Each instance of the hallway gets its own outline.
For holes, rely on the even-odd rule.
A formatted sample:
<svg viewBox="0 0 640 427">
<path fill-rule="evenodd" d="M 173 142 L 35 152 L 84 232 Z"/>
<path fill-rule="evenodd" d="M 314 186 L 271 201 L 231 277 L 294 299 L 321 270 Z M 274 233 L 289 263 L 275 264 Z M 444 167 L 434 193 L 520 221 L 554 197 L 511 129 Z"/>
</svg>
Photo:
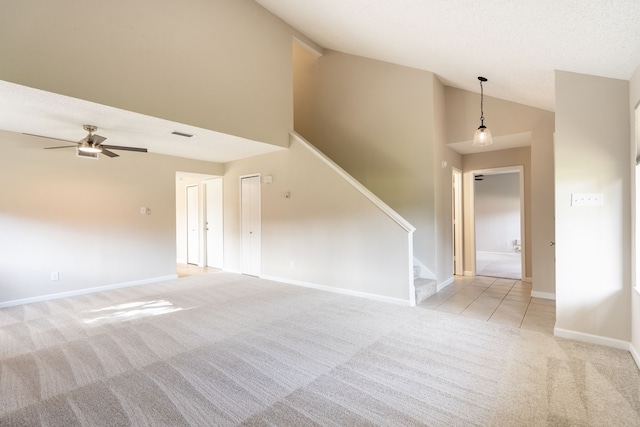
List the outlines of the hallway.
<svg viewBox="0 0 640 427">
<path fill-rule="evenodd" d="M 555 323 L 555 301 L 531 297 L 531 283 L 516 280 L 479 276 L 474 277 L 454 276 L 454 282 L 421 303 L 418 307 L 450 313 L 498 324 L 537 331 L 547 333 L 552 335 Z"/>
</svg>

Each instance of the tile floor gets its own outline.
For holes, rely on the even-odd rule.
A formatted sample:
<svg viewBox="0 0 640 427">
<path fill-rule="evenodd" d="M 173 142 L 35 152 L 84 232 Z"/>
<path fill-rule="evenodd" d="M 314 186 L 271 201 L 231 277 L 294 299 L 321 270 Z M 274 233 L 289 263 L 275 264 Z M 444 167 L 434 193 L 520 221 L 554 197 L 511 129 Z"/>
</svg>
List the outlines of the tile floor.
<svg viewBox="0 0 640 427">
<path fill-rule="evenodd" d="M 552 334 L 555 323 L 555 301 L 531 297 L 531 283 L 523 282 L 518 280 L 479 276 L 474 277 L 454 276 L 454 282 L 420 304 L 419 307 L 441 311 L 504 325 L 527 329 Z"/>
<path fill-rule="evenodd" d="M 209 267 L 200 267 L 196 265 L 188 264 L 182 264 L 178 263 L 177 266 L 177 274 L 179 278 L 197 275 L 206 274 L 217 272 L 221 271 L 221 270 Z"/>
</svg>

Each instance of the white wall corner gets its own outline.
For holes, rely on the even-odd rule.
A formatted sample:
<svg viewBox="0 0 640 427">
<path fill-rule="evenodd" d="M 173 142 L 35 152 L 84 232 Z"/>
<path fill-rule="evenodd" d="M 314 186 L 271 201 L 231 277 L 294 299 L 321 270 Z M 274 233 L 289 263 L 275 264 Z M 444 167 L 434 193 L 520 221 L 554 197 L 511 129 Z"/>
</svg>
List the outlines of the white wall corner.
<svg viewBox="0 0 640 427">
<path fill-rule="evenodd" d="M 420 271 L 419 276 L 417 277 L 429 279 L 436 280 L 436 276 L 435 275 L 432 271 L 416 258 L 414 256 L 413 261 L 413 265 L 419 267 Z"/>
<path fill-rule="evenodd" d="M 556 337 L 565 338 L 588 343 L 610 347 L 618 349 L 630 351 L 631 346 L 630 342 L 606 337 L 589 334 L 575 331 L 558 328 L 554 328 L 554 334 Z"/>
<path fill-rule="evenodd" d="M 629 343 L 629 350 L 635 362 L 639 369 L 640 369 L 640 354 L 635 348 L 632 343 Z"/>
<path fill-rule="evenodd" d="M 532 297 L 537 298 L 543 299 L 556 300 L 556 294 L 552 293 L 542 292 L 536 291 L 532 291 L 531 294 Z"/>
<path fill-rule="evenodd" d="M 437 292 L 438 292 L 445 288 L 454 282 L 454 278 L 452 277 L 448 279 L 437 285 Z"/>
</svg>

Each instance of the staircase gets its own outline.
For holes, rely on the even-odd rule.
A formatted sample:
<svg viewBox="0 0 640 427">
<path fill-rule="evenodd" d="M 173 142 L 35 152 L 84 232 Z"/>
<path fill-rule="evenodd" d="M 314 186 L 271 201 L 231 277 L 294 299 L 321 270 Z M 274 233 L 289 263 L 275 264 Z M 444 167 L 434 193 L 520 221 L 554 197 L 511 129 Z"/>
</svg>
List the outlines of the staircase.
<svg viewBox="0 0 640 427">
<path fill-rule="evenodd" d="M 437 292 L 437 281 L 433 279 L 426 278 L 420 277 L 421 273 L 421 266 L 414 266 L 414 283 L 416 302 L 416 306 Z"/>
</svg>

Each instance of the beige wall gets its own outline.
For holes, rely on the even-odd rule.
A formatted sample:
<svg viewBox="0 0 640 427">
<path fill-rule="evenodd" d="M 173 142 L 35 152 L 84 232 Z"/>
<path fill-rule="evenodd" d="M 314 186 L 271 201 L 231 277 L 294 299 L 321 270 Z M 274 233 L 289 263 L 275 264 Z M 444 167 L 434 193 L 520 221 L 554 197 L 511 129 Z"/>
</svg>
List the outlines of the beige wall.
<svg viewBox="0 0 640 427">
<path fill-rule="evenodd" d="M 526 163 L 525 172 L 526 197 L 525 202 L 525 251 L 527 268 L 524 276 L 532 278 L 534 292 L 550 297 L 555 293 L 554 249 L 549 242 L 553 240 L 554 232 L 553 132 L 554 126 L 554 113 L 488 96 L 484 96 L 485 123 L 496 137 L 521 134 L 526 132 L 531 133 L 531 145 L 527 152 L 514 155 L 510 150 L 489 151 L 484 155 L 463 155 L 464 170 L 483 169 Z M 454 143 L 471 140 L 479 121 L 479 94 L 450 87 L 446 87 L 447 143 Z M 470 248 L 465 248 L 466 259 L 469 255 Z M 487 83 L 486 90 L 491 88 Z"/>
<path fill-rule="evenodd" d="M 556 333 L 578 337 L 584 334 L 614 340 L 629 341 L 631 337 L 631 318 L 629 298 L 631 291 L 631 246 L 630 163 L 629 82 L 593 76 L 556 71 L 556 96 L 555 178 L 556 182 L 556 280 L 557 310 Z M 596 207 L 571 207 L 571 193 L 603 193 L 605 205 Z"/>
<path fill-rule="evenodd" d="M 302 133 L 307 139 L 416 227 L 414 238 L 414 256 L 434 272 L 436 253 L 435 235 L 434 112 L 434 86 L 437 80 L 431 73 L 333 51 L 326 51 L 317 59 L 311 82 L 314 99 L 313 105 L 298 109 L 296 104 L 296 124 L 303 123 Z"/>
<path fill-rule="evenodd" d="M 434 132 L 434 162 L 433 166 L 435 177 L 436 237 L 435 243 L 436 251 L 436 269 L 435 273 L 439 284 L 453 279 L 453 251 L 452 196 L 452 168 L 462 171 L 462 156 L 447 146 L 446 87 L 434 76 L 433 96 Z"/>
<path fill-rule="evenodd" d="M 175 171 L 217 174 L 223 173 L 221 165 L 160 155 L 122 152 L 120 157 L 112 159 L 104 157 L 99 160 L 77 158 L 73 149 L 45 150 L 41 148 L 52 145 L 46 140 L 8 132 L 0 132 L 0 168 L 4 176 L 0 183 L 0 254 L 0 302 L 4 302 L 176 275 L 176 222 Z M 60 281 L 50 281 L 50 272 L 59 271 Z M 151 215 L 140 215 L 140 207 L 150 207 Z"/>
<path fill-rule="evenodd" d="M 636 196 L 639 190 L 635 184 L 639 178 L 635 174 L 637 170 L 635 167 L 635 162 L 632 160 L 631 177 L 631 195 L 633 218 L 632 223 L 635 229 L 632 236 L 635 236 L 635 242 L 632 241 L 632 258 L 631 262 L 632 266 L 632 284 L 636 287 L 631 292 L 631 313 L 632 317 L 631 334 L 631 344 L 635 352 L 636 357 L 640 355 L 640 293 L 639 278 L 637 273 L 640 266 L 638 262 L 638 232 L 640 225 L 637 221 L 638 215 L 638 208 L 637 210 L 638 199 Z M 636 106 L 640 104 L 640 65 L 636 70 L 630 81 L 630 102 L 629 107 L 631 112 L 630 127 L 630 133 L 632 138 L 631 145 L 631 159 L 635 159 L 636 151 L 636 139 L 635 130 L 634 111 Z M 640 360 L 636 359 L 639 364 Z"/>
<path fill-rule="evenodd" d="M 295 139 L 291 143 L 290 149 L 227 164 L 224 177 L 224 190 L 225 270 L 240 271 L 241 261 L 239 182 L 241 176 L 255 174 L 272 176 L 272 184 L 261 183 L 262 244 L 262 276 L 314 284 L 351 292 L 359 292 L 408 302 L 410 281 L 409 236 L 402 228 Z"/>
<path fill-rule="evenodd" d="M 303 37 L 252 0 L 188 0 L 180 2 L 141 0 L 134 2 L 120 2 L 59 0 L 54 3 L 44 0 L 25 0 L 17 2 L 4 2 L 0 22 L 0 79 L 148 115 L 282 146 L 288 144 L 288 133 L 293 127 L 291 50 L 292 36 Z"/>
<path fill-rule="evenodd" d="M 531 216 L 531 253 L 533 288 L 534 295 L 545 297 L 555 295 L 556 290 L 555 279 L 555 197 L 554 164 L 554 124 L 542 119 L 532 130 L 532 140 L 530 150 L 531 168 L 530 172 L 531 184 L 530 212 Z"/>
</svg>

